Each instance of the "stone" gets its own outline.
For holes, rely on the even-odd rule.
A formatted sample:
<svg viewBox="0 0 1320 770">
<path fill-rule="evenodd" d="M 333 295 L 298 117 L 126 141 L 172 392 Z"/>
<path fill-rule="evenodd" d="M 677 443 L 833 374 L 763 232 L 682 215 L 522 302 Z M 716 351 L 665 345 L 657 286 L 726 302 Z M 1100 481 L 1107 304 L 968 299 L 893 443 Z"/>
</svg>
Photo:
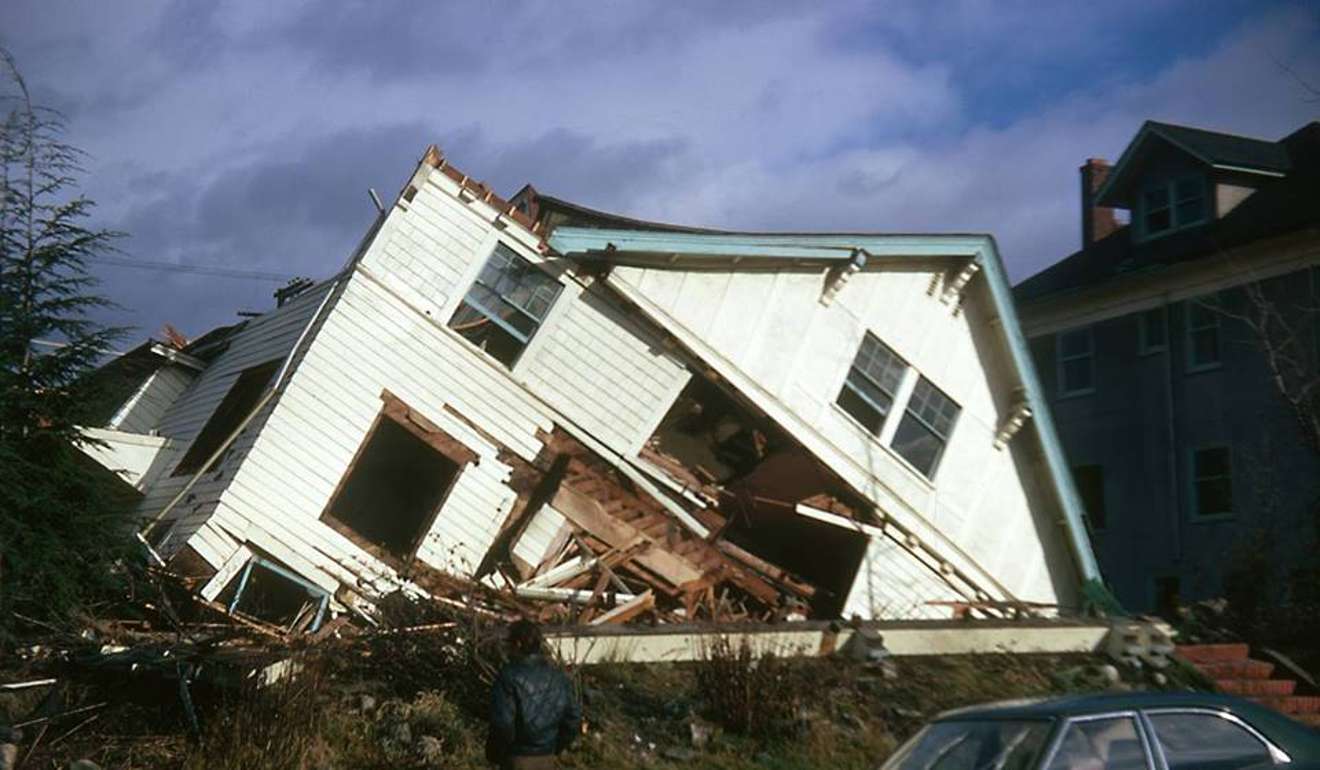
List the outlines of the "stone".
<svg viewBox="0 0 1320 770">
<path fill-rule="evenodd" d="M 358 708 L 362 713 L 369 713 L 375 710 L 377 705 L 377 701 L 373 696 L 365 694 L 359 695 Z"/>
<path fill-rule="evenodd" d="M 1155 672 L 1152 677 L 1152 680 L 1155 685 L 1161 687 L 1167 686 L 1168 682 L 1168 677 L 1164 674 L 1160 672 Z"/>
<path fill-rule="evenodd" d="M 692 747 L 699 749 L 703 748 L 709 744 L 714 731 L 713 725 L 702 720 L 694 718 L 689 723 L 690 738 Z"/>
<path fill-rule="evenodd" d="M 676 762 L 692 762 L 699 756 L 698 752 L 692 749 L 681 747 L 668 747 L 661 751 L 661 757 Z"/>
<path fill-rule="evenodd" d="M 1109 664 L 1105 664 L 1098 667 L 1097 673 L 1104 679 L 1106 683 L 1113 685 L 1121 682 L 1121 675 L 1117 667 Z"/>
<path fill-rule="evenodd" d="M 428 767 L 441 767 L 444 763 L 446 755 L 443 742 L 438 738 L 428 735 L 417 736 L 414 746 L 414 751 L 423 764 Z"/>
<path fill-rule="evenodd" d="M 0 770 L 13 770 L 17 763 L 18 751 L 18 747 L 12 743 L 4 743 L 0 745 Z"/>
</svg>

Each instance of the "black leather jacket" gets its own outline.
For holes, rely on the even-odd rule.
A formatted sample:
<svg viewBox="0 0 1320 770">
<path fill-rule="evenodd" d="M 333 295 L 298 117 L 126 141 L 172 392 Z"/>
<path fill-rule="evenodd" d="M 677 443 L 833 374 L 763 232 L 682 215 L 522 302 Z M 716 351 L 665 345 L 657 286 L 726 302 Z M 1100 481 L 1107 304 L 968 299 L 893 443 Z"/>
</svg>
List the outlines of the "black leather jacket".
<svg viewBox="0 0 1320 770">
<path fill-rule="evenodd" d="M 582 712 L 575 692 L 567 676 L 541 655 L 530 655 L 511 661 L 501 671 L 493 687 L 490 721 L 492 750 L 503 756 L 535 756 L 556 754 L 568 748 L 580 730 Z"/>
</svg>

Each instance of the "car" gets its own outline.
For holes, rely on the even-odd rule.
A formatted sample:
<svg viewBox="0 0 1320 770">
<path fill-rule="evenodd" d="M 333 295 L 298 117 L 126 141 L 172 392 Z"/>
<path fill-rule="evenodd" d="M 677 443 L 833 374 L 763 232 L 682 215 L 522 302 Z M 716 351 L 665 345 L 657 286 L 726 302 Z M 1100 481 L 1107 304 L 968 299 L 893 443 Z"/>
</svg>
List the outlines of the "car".
<svg viewBox="0 0 1320 770">
<path fill-rule="evenodd" d="M 940 715 L 897 749 L 881 770 L 1249 770 L 1284 768 L 1291 770 L 1320 770 L 1320 732 L 1260 705 L 1236 697 L 1206 693 L 1139 692 L 1071 696 L 992 703 L 954 710 Z"/>
</svg>

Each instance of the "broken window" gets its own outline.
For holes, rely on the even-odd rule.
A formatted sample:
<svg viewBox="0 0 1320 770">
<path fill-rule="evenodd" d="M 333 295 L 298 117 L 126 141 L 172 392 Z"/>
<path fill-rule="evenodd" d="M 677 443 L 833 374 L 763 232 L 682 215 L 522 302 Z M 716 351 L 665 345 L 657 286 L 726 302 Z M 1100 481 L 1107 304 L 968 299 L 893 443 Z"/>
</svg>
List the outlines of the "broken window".
<svg viewBox="0 0 1320 770">
<path fill-rule="evenodd" d="M 1103 467 L 1098 465 L 1085 465 L 1073 468 L 1074 482 L 1084 507 L 1085 515 L 1093 531 L 1105 530 L 1106 522 Z"/>
<path fill-rule="evenodd" d="M 475 460 L 475 455 L 442 430 L 415 413 L 391 395 L 385 393 L 386 406 L 367 437 L 321 519 L 361 545 L 382 551 L 385 556 L 406 560 L 411 559 L 464 465 Z"/>
<path fill-rule="evenodd" d="M 179 476 L 197 472 L 211 455 L 215 452 L 251 412 L 258 402 L 280 365 L 279 359 L 243 371 L 193 441 L 183 458 L 174 469 L 172 475 Z"/>
<path fill-rule="evenodd" d="M 933 477 L 960 410 L 957 404 L 924 377 L 920 377 L 908 402 L 907 407 L 891 444 L 892 448 L 915 468 L 928 478 Z"/>
<path fill-rule="evenodd" d="M 878 435 L 891 408 L 899 385 L 906 370 L 906 364 L 887 346 L 872 334 L 866 333 L 837 400 L 838 405 L 846 412 L 874 434 Z"/>
<path fill-rule="evenodd" d="M 495 249 L 450 321 L 449 326 L 508 367 L 512 367 L 544 320 L 562 287 L 556 280 L 501 243 Z"/>
<path fill-rule="evenodd" d="M 236 611 L 260 620 L 295 631 L 313 631 L 320 625 L 329 603 L 329 592 L 276 563 L 254 556 L 217 598 L 231 613 Z"/>
</svg>

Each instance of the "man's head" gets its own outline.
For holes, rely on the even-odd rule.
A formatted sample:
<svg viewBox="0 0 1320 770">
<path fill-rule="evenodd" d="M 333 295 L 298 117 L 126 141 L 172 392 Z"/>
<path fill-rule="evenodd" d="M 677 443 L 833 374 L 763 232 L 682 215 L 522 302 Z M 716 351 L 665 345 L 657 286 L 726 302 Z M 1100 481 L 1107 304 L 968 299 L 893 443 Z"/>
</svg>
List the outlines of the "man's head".
<svg viewBox="0 0 1320 770">
<path fill-rule="evenodd" d="M 513 653 L 517 655 L 529 655 L 541 652 L 543 643 L 543 637 L 537 624 L 529 620 L 521 619 L 511 625 L 508 634 L 508 643 Z"/>
</svg>

